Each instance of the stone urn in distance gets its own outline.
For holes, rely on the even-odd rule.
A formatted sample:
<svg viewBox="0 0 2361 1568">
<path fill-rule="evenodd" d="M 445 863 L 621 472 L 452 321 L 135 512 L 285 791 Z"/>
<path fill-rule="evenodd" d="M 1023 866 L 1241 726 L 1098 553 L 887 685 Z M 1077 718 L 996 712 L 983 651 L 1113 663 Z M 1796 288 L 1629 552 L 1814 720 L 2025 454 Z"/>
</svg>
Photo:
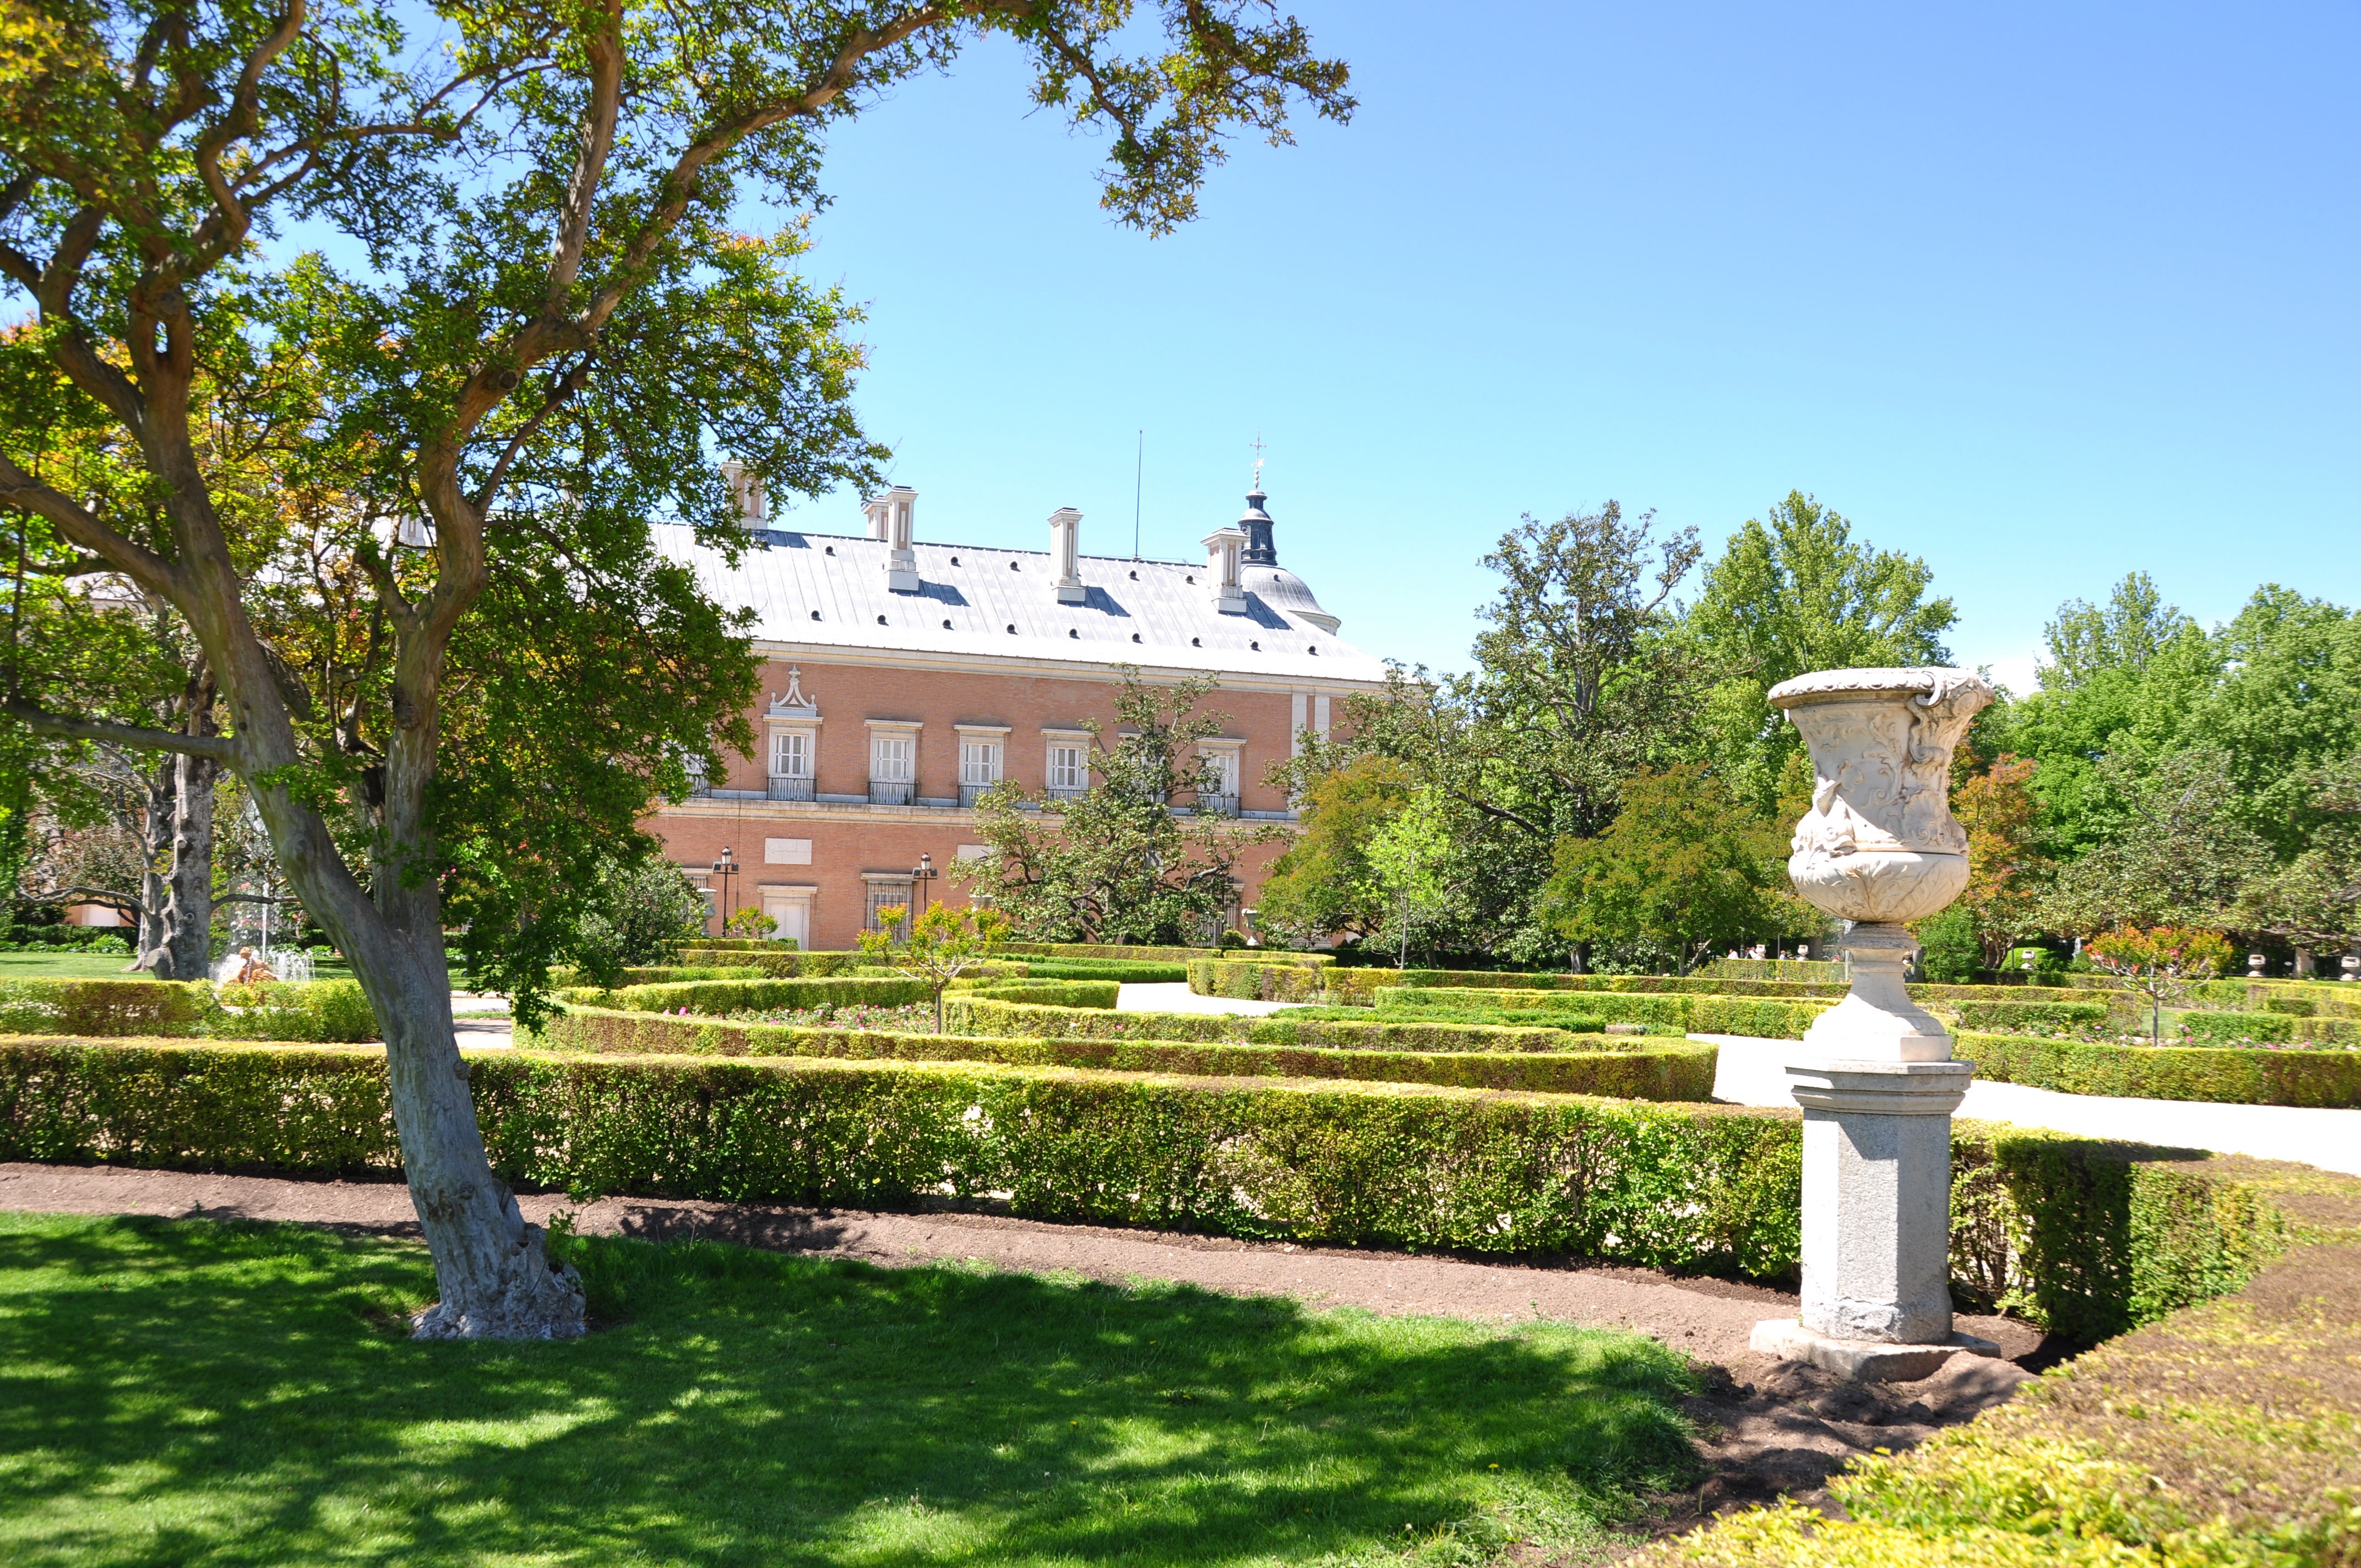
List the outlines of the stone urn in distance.
<svg viewBox="0 0 2361 1568">
<path fill-rule="evenodd" d="M 1974 716 L 1995 698 L 1993 689 L 1975 674 L 1949 668 L 1851 668 L 1808 674 L 1773 686 L 1767 698 L 1795 723 L 1809 752 L 1816 776 L 1811 808 L 1795 826 L 1788 871 L 1798 893 L 1817 908 L 1855 924 L 1839 943 L 1851 954 L 1853 983 L 1847 1000 L 1817 1021 L 1805 1038 L 1830 1057 L 1904 1061 L 1949 1059 L 1950 1040 L 1939 1023 L 1909 1000 L 1902 980 L 1915 941 L 1903 924 L 1938 913 L 1963 891 L 1969 879 L 1966 835 L 1949 810 L 1949 773 L 1953 751 Z"/>
</svg>

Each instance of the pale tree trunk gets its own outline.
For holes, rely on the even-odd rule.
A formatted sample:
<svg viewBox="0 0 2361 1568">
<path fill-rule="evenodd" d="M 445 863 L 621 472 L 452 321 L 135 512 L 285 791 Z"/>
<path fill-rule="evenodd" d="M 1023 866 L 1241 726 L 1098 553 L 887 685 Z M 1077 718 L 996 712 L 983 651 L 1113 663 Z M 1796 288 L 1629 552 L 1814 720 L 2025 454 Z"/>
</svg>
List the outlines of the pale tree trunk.
<svg viewBox="0 0 2361 1568">
<path fill-rule="evenodd" d="M 163 916 L 162 956 L 154 970 L 160 979 L 195 981 L 210 978 L 210 946 L 213 908 L 214 809 L 218 766 L 209 759 L 182 755 L 175 760 L 177 798 L 172 819 L 171 861 Z"/>
<path fill-rule="evenodd" d="M 179 759 L 168 756 L 148 774 L 141 828 L 145 856 L 140 894 L 142 906 L 137 946 L 138 958 L 133 968 L 154 970 L 164 961 L 168 927 L 163 915 L 170 892 L 166 870 L 172 847 Z"/>
</svg>

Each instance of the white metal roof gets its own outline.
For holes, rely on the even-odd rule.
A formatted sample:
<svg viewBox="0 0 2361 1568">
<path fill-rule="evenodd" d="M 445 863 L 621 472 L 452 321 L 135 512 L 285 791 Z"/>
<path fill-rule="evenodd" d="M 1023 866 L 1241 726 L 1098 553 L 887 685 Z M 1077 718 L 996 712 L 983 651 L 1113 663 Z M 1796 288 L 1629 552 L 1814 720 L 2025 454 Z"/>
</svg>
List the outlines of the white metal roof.
<svg viewBox="0 0 2361 1568">
<path fill-rule="evenodd" d="M 1057 602 L 1055 563 L 1047 553 L 918 543 L 914 547 L 922 589 L 916 595 L 887 590 L 887 541 L 781 530 L 755 531 L 735 567 L 680 525 L 654 529 L 659 549 L 691 567 L 714 600 L 754 611 L 753 637 L 772 643 L 1203 670 L 1214 674 L 1377 683 L 1386 678 L 1383 663 L 1301 615 L 1295 606 L 1312 601 L 1293 576 L 1272 566 L 1246 566 L 1246 614 L 1220 614 L 1204 565 L 1082 556 L 1078 568 L 1088 596 L 1080 605 Z"/>
</svg>

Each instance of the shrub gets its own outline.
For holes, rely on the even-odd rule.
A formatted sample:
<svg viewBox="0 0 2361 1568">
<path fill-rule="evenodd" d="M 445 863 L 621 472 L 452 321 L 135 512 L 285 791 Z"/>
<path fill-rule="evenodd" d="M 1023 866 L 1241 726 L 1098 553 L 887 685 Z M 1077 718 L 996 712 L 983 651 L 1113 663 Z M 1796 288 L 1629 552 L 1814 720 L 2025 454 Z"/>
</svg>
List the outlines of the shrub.
<svg viewBox="0 0 2361 1568">
<path fill-rule="evenodd" d="M 1334 970 L 1329 967 L 1281 962 L 1196 959 L 1187 964 L 1189 982 L 1197 994 L 1251 1000 L 1308 1002 L 1323 999 L 1332 977 L 1352 977 L 1349 983 L 1361 984 L 1359 977 L 1386 971 Z"/>
<path fill-rule="evenodd" d="M 202 981 L 178 982 L 140 980 L 0 979 L 0 1033 L 42 1035 L 189 1036 L 201 1034 L 218 1011 L 211 985 Z"/>
<path fill-rule="evenodd" d="M 1218 1041 L 1367 1050 L 1485 1052 L 1641 1048 L 1627 1038 L 1578 1035 L 1559 1027 L 1502 1027 L 1451 1022 L 1331 1021 L 1285 1014 L 1266 1016 L 1093 1011 L 960 997 L 949 1008 L 949 1025 L 954 1031 L 976 1035 L 1093 1038 Z"/>
<path fill-rule="evenodd" d="M 1016 1214 L 1345 1243 L 1566 1255 L 1674 1269 L 1791 1277 L 1799 1249 L 1800 1121 L 1797 1113 L 1359 1083 L 1316 1086 L 972 1064 L 557 1056 L 501 1051 L 469 1053 L 470 1079 L 489 1152 L 506 1180 L 575 1192 L 890 1207 L 1005 1192 Z M 2195 1291 L 2230 1287 L 2307 1223 L 2285 1170 L 2237 1161 L 2155 1162 L 2126 1146 L 1961 1122 L 1954 1127 L 1954 1276 L 2059 1332 L 2088 1341 L 2122 1329 Z M 394 1175 L 400 1159 L 387 1109 L 381 1048 L 19 1040 L 0 1042 L 0 1158 L 346 1177 Z M 577 1030 L 676 1027 L 719 1043 L 745 1026 L 606 1013 L 558 1024 Z M 1554 1057 L 1494 1057 L 1520 1070 Z"/>
<path fill-rule="evenodd" d="M 1513 1012 L 1545 1015 L 1554 1013 L 1606 1021 L 1665 1024 L 1686 1026 L 1690 999 L 1677 995 L 1575 992 L 1527 990 L 1422 987 L 1393 989 L 1378 994 L 1376 1010 L 1380 1016 L 1453 1015 L 1463 1014 Z"/>
<path fill-rule="evenodd" d="M 2126 1045 L 1965 1034 L 1957 1038 L 1954 1054 L 1975 1064 L 1978 1078 L 2071 1093 L 2200 1102 L 2344 1109 L 2361 1107 L 2361 1052 L 2280 1050 L 2249 1047 Z"/>
<path fill-rule="evenodd" d="M 1846 980 L 1846 964 L 1841 960 L 1812 959 L 1716 959 L 1700 965 L 1695 972 L 1700 977 L 1717 980 L 1795 981 L 1843 984 Z"/>
<path fill-rule="evenodd" d="M 2272 1010 L 2262 1012 L 2191 1012 L 2181 1016 L 2183 1036 L 2205 1041 L 2275 1043 L 2295 1041 L 2340 1046 L 2361 1044 L 2361 1024 L 2347 1020 Z"/>
<path fill-rule="evenodd" d="M 1034 977 L 1064 980 L 1107 980 L 1129 983 L 1159 983 L 1184 982 L 1189 976 L 1186 963 L 1167 963 L 1129 960 L 1027 959 L 1025 966 Z"/>
<path fill-rule="evenodd" d="M 1053 1007 L 1112 1011 L 1116 1006 L 1120 982 L 1110 981 L 1070 981 L 1025 979 L 988 984 L 962 993 L 1012 1003 L 1027 1003 Z"/>
<path fill-rule="evenodd" d="M 1213 950 L 1200 948 L 1095 944 L 1017 942 L 1004 943 L 1003 950 L 1016 955 L 1062 960 L 1114 960 L 1183 966 L 1201 961 L 1213 961 Z M 1253 961 L 1263 964 L 1321 967 L 1334 964 L 1333 954 L 1252 948 Z"/>
<path fill-rule="evenodd" d="M 1800 1039 L 1829 1004 L 1818 1002 L 1717 996 L 1695 997 L 1690 1007 L 1687 1026 L 1692 1033 L 1772 1038 Z"/>
<path fill-rule="evenodd" d="M 1199 1076 L 1289 1077 L 1413 1083 L 1661 1101 L 1709 1101 L 1718 1054 L 1712 1047 L 1682 1042 L 1631 1043 L 1632 1048 L 1532 1057 L 1493 1052 L 1428 1052 L 1256 1043 L 1009 1035 L 952 1036 L 731 1024 L 662 1014 L 585 1012 L 549 1021 L 535 1040 L 549 1048 L 631 1053 L 962 1060 Z"/>
<path fill-rule="evenodd" d="M 2006 1030 L 2099 1028 L 2107 1025 L 2114 1016 L 2114 1011 L 2106 1002 L 2023 1002 L 2013 1000 L 1961 1001 L 1947 1006 L 1961 1028 Z"/>
<path fill-rule="evenodd" d="M 715 966 L 753 969 L 767 976 L 778 978 L 823 978 L 844 975 L 871 967 L 873 961 L 860 952 L 805 952 L 785 948 L 774 940 L 751 940 L 744 942 L 709 942 L 683 948 L 679 958 L 686 966 Z"/>
<path fill-rule="evenodd" d="M 705 981 L 625 987 L 611 992 L 579 988 L 560 993 L 560 1001 L 640 1011 L 674 1012 L 710 1014 L 775 1008 L 802 1009 L 826 1005 L 866 1004 L 891 1006 L 934 998 L 931 982 L 895 977 L 840 977 L 827 979 Z"/>
<path fill-rule="evenodd" d="M 251 986 L 225 985 L 219 988 L 218 999 L 229 1015 L 214 1020 L 206 1032 L 217 1037 L 258 1040 L 346 1043 L 378 1040 L 380 1036 L 373 1010 L 357 981 L 333 980 L 296 984 L 283 982 Z"/>
</svg>

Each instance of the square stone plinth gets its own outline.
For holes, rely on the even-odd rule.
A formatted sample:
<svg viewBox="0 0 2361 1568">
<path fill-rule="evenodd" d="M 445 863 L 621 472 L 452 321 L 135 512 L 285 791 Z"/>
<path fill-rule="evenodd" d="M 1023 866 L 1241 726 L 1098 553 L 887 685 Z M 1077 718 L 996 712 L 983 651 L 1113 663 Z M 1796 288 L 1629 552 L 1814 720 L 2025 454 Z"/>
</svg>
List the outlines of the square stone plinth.
<svg viewBox="0 0 2361 1568">
<path fill-rule="evenodd" d="M 1932 1376 L 1954 1356 L 1964 1354 L 1998 1358 L 2002 1352 L 1995 1343 L 1957 1332 L 1940 1343 L 1903 1344 L 1861 1340 L 1836 1339 L 1810 1332 L 1794 1319 L 1758 1321 L 1749 1337 L 1752 1351 L 1783 1360 L 1806 1361 L 1851 1380 L 1910 1382 Z"/>
</svg>

